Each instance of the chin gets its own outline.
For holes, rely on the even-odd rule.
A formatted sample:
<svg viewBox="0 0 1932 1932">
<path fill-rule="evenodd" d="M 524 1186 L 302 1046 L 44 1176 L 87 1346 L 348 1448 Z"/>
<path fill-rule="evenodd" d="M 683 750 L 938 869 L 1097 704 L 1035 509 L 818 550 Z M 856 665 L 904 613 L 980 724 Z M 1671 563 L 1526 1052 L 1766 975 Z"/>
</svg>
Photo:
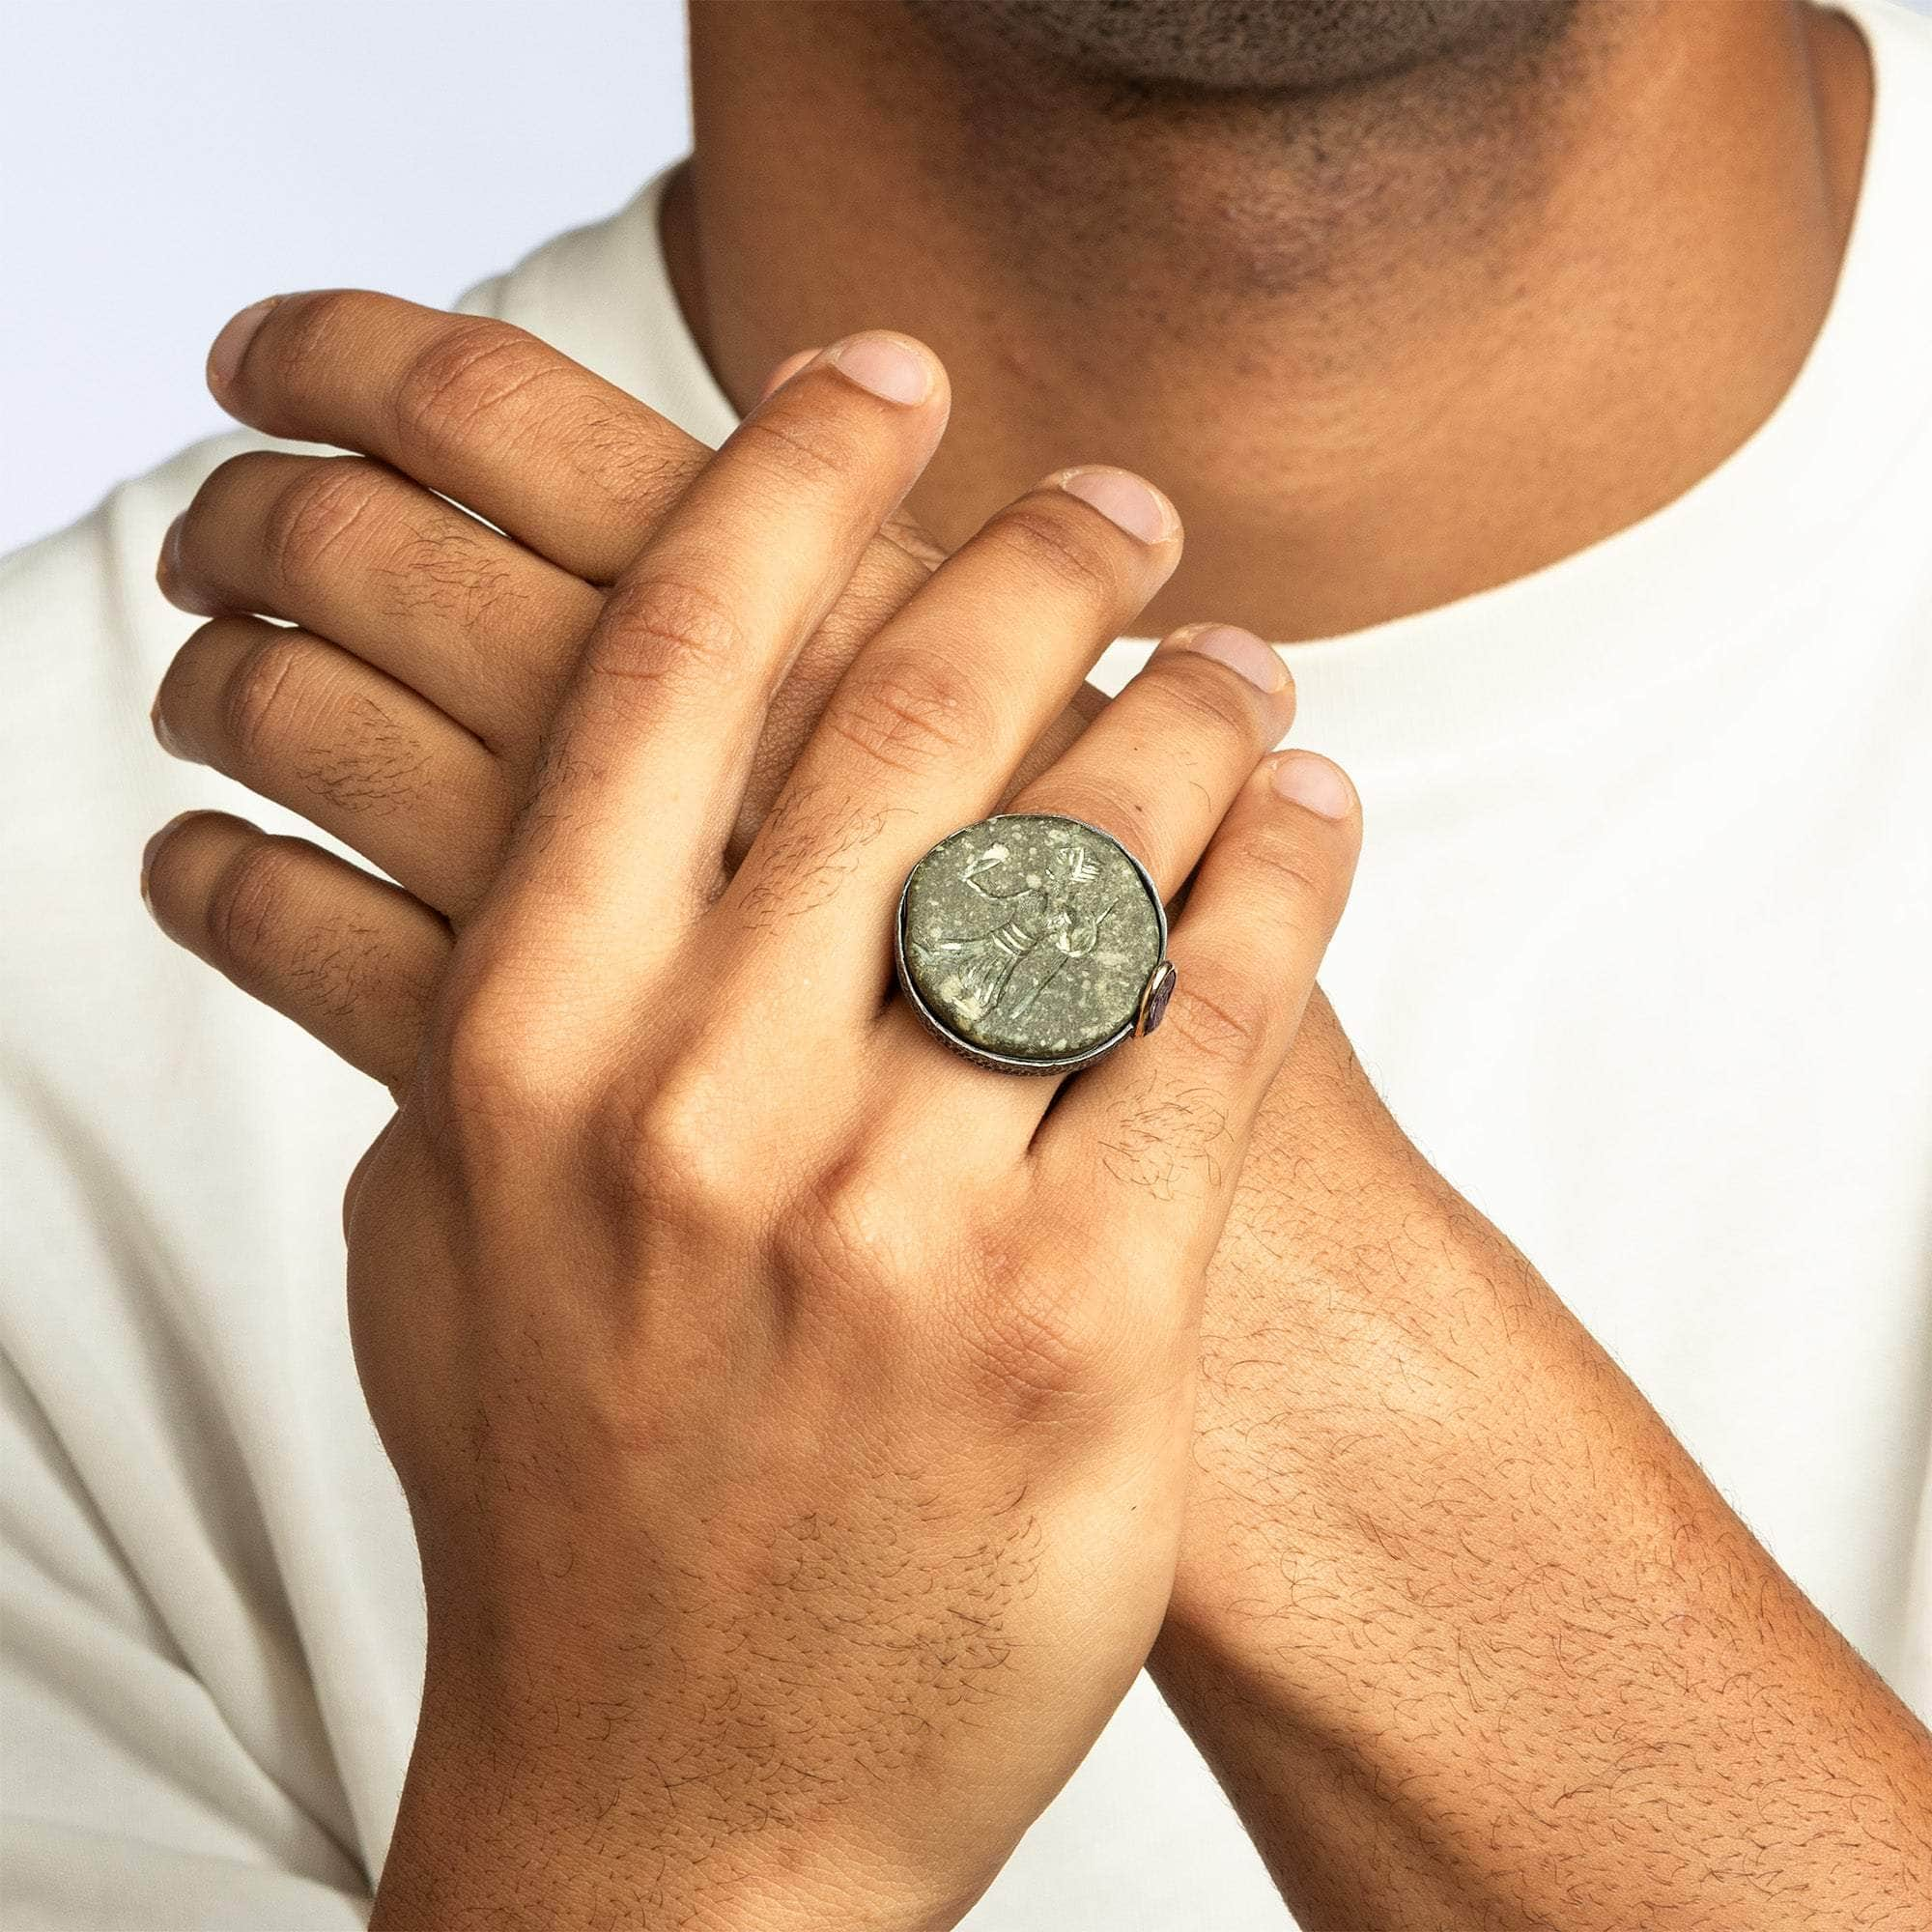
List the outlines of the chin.
<svg viewBox="0 0 1932 1932">
<path fill-rule="evenodd" d="M 1577 0 L 901 0 L 940 42 L 982 63 L 1003 62 L 1056 68 L 1067 77 L 1152 92 L 1281 93 L 1326 91 L 1542 38 L 1577 6 Z"/>
</svg>

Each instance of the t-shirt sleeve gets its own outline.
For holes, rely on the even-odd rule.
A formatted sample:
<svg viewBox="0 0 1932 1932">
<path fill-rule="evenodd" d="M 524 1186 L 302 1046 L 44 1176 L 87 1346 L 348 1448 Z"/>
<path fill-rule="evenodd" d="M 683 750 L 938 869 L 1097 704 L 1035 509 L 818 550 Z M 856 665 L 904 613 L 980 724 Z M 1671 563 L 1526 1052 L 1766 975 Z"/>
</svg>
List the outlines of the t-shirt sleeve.
<svg viewBox="0 0 1932 1932">
<path fill-rule="evenodd" d="M 0 637 L 11 691 L 0 710 L 0 877 L 7 879 L 9 930 L 0 943 L 0 1922 L 11 1932 L 345 1932 L 367 1921 L 366 1848 L 321 1710 L 284 1561 L 294 1532 L 314 1514 L 286 1472 L 311 1446 L 299 1437 L 275 1461 L 277 1387 L 294 1371 L 279 1328 L 241 1352 L 254 1308 L 271 1296 L 273 1252 L 242 1217 L 250 1201 L 270 1225 L 277 1204 L 235 1122 L 235 1073 L 199 1070 L 226 1033 L 199 1030 L 196 989 L 141 914 L 133 884 L 141 838 L 182 805 L 208 802 L 206 780 L 144 746 L 147 703 L 185 621 L 160 607 L 151 568 L 160 530 L 202 473 L 240 443 L 227 438 L 120 492 L 75 527 L 0 564 Z M 230 1060 L 252 1065 L 269 1034 L 245 1034 Z M 233 1279 L 217 1279 L 208 1257 L 233 1252 Z M 210 1136 L 228 1118 L 226 1155 Z M 327 1208 L 304 1208 L 328 1236 Z"/>
<path fill-rule="evenodd" d="M 5 1790 L 0 1792 L 0 1898 L 12 1932 L 347 1932 L 365 1923 L 370 1905 L 367 1878 L 352 1856 L 250 1755 L 184 1659 L 125 1565 L 36 1397 L 10 1357 L 0 1356 L 0 1733 Z"/>
</svg>

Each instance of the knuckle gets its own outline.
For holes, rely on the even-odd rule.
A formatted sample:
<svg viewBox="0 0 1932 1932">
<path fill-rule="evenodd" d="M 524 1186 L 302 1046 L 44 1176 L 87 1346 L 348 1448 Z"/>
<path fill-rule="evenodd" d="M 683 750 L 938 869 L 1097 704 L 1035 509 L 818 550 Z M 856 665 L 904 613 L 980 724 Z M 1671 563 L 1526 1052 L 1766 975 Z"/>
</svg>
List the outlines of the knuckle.
<svg viewBox="0 0 1932 1932">
<path fill-rule="evenodd" d="M 394 404 L 398 426 L 407 438 L 434 449 L 467 444 L 484 424 L 497 419 L 532 386 L 565 366 L 557 355 L 526 331 L 492 318 L 462 318 L 440 328 L 412 357 L 397 380 Z"/>
<path fill-rule="evenodd" d="M 332 650 L 300 631 L 272 630 L 247 645 L 229 668 L 218 705 L 220 743 L 212 749 L 217 765 L 248 780 L 269 795 L 311 812 L 318 804 L 342 816 L 417 809 L 423 803 L 431 777 L 432 757 L 423 743 L 376 696 L 334 674 Z"/>
<path fill-rule="evenodd" d="M 1219 964 L 1190 968 L 1179 975 L 1162 1025 L 1188 1047 L 1193 1059 L 1235 1069 L 1249 1064 L 1267 1049 L 1280 1023 L 1280 1003 L 1269 996 L 1261 975 L 1245 975 Z"/>
<path fill-rule="evenodd" d="M 231 669 L 221 699 L 221 724 L 226 742 L 244 766 L 254 770 L 275 761 L 282 749 L 299 741 L 299 728 L 294 717 L 298 679 L 295 676 L 302 651 L 293 633 L 275 632 L 244 651 Z"/>
<path fill-rule="evenodd" d="M 1104 1294 L 1083 1274 L 1051 1272 L 1032 1264 L 1017 1266 L 996 1256 L 993 1268 L 976 1268 L 962 1310 L 969 1371 L 977 1399 L 1009 1420 L 1064 1419 L 1069 1411 L 1100 1402 L 1116 1391 L 1122 1340 Z"/>
<path fill-rule="evenodd" d="M 827 412 L 822 406 L 810 409 L 798 407 L 764 411 L 743 420 L 736 433 L 741 448 L 751 454 L 771 479 L 787 491 L 818 495 L 848 490 L 857 479 L 864 452 L 853 422 L 838 411 Z"/>
<path fill-rule="evenodd" d="M 355 335 L 373 299 L 365 291 L 335 288 L 284 297 L 270 313 L 250 349 L 247 360 L 250 382 L 262 371 L 275 392 L 299 397 L 311 384 L 314 369 L 325 360 L 336 339 Z"/>
<path fill-rule="evenodd" d="M 598 1109 L 592 1131 L 594 1151 L 602 1171 L 651 1203 L 654 1209 L 684 1224 L 716 1231 L 727 1222 L 743 1219 L 753 1208 L 760 1182 L 746 1160 L 743 1110 L 735 1082 L 725 1077 L 721 1057 L 697 1040 L 640 1088 L 621 1083 Z"/>
<path fill-rule="evenodd" d="M 969 671 L 934 652 L 874 652 L 860 659 L 833 699 L 826 721 L 839 736 L 878 764 L 897 773 L 915 776 L 994 740 L 997 721 L 987 697 Z"/>
<path fill-rule="evenodd" d="M 1158 652 L 1142 672 L 1143 679 L 1151 675 L 1161 699 L 1173 720 L 1214 736 L 1252 742 L 1259 738 L 1259 695 L 1234 671 L 1192 650 Z"/>
<path fill-rule="evenodd" d="M 1001 514 L 993 536 L 1030 579 L 1042 580 L 1082 603 L 1111 606 L 1122 594 L 1122 584 L 1119 554 L 1104 537 L 1104 526 L 1098 517 L 1075 516 L 1071 500 L 1062 503 L 1059 493 L 1027 498 Z"/>
<path fill-rule="evenodd" d="M 291 459 L 279 451 L 249 450 L 224 460 L 202 482 L 181 515 L 178 560 L 193 574 L 231 587 L 239 570 L 251 559 L 235 554 L 244 547 L 234 542 L 234 532 L 251 530 L 264 505 L 274 503 L 278 481 L 285 475 Z"/>
<path fill-rule="evenodd" d="M 298 890 L 294 850 L 287 842 L 257 836 L 241 842 L 213 877 L 209 890 L 206 930 L 210 951 L 224 967 L 244 973 L 272 957 L 280 937 L 291 928 L 291 911 Z"/>
<path fill-rule="evenodd" d="M 263 526 L 264 555 L 275 582 L 294 590 L 316 583 L 329 568 L 341 546 L 370 514 L 386 491 L 384 477 L 377 467 L 360 458 L 311 459 L 278 489 L 266 511 Z"/>
<path fill-rule="evenodd" d="M 718 681 L 752 661 L 741 620 L 723 595 L 693 577 L 664 571 L 626 576 L 611 590 L 583 656 L 584 670 L 599 680 L 676 687 L 685 683 Z"/>
<path fill-rule="evenodd" d="M 774 1221 L 773 1241 L 782 1277 L 794 1286 L 836 1293 L 847 1314 L 858 1315 L 867 1307 L 902 1307 L 901 1281 L 919 1268 L 911 1246 L 917 1236 L 898 1179 L 862 1146 L 850 1145 L 835 1150 L 806 1179 L 800 1201 Z"/>
<path fill-rule="evenodd" d="M 293 459 L 281 450 L 250 449 L 226 458 L 206 475 L 185 508 L 182 533 L 185 546 L 199 535 L 206 523 L 229 504 L 255 502 L 271 494 L 275 480 L 285 472 Z"/>
<path fill-rule="evenodd" d="M 431 1026 L 422 1064 L 426 1124 L 437 1143 L 463 1154 L 496 1156 L 548 1142 L 567 1116 L 575 1096 L 575 1081 L 557 1057 L 549 1054 L 525 1004 L 505 981 L 479 981 L 445 998 Z"/>
</svg>

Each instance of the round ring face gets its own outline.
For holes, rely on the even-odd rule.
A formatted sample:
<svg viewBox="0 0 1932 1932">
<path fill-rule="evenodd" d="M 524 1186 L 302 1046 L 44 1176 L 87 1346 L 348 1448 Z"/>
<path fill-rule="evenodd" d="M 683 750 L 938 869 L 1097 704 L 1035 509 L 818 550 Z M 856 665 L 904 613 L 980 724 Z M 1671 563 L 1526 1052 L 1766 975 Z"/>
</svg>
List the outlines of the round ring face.
<svg viewBox="0 0 1932 1932">
<path fill-rule="evenodd" d="M 1167 919 L 1151 880 L 1116 838 L 1079 820 L 1052 814 L 1000 814 L 961 829 L 934 845 L 909 873 L 898 908 L 897 955 L 901 981 L 927 1021 L 969 1055 L 1024 1070 L 1056 1070 L 1094 1058 L 1135 1032 L 1151 976 L 1164 957 Z"/>
</svg>

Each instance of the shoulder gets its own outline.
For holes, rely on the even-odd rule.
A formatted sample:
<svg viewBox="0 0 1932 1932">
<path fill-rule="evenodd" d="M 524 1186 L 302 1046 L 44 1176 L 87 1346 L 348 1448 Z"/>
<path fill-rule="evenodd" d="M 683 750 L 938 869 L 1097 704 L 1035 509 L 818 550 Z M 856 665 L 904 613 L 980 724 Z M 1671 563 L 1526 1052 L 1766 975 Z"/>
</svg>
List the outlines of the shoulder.
<svg viewBox="0 0 1932 1932">
<path fill-rule="evenodd" d="M 8 880 L 10 923 L 23 943 L 0 949 L 0 1068 L 41 1070 L 55 1080 L 80 1076 L 108 1046 L 141 1053 L 158 1026 L 206 1009 L 208 976 L 165 947 L 147 923 L 134 889 L 141 847 L 150 833 L 181 810 L 211 806 L 242 812 L 274 831 L 308 832 L 294 819 L 215 774 L 167 757 L 153 739 L 149 709 L 171 658 L 197 623 L 163 600 L 154 575 L 165 530 L 219 464 L 249 449 L 320 450 L 240 429 L 198 441 L 154 469 L 115 485 L 87 516 L 0 561 L 0 649 L 10 700 L 0 707 L 0 864 Z M 582 299 L 582 251 L 596 246 L 594 230 L 554 238 L 504 273 L 475 283 L 456 305 L 533 325 Z M 220 1027 L 261 1045 L 260 1019 L 237 1019 Z M 120 1016 L 138 1009 L 146 1019 L 129 1032 Z M 224 988 L 223 1014 L 246 1004 Z M 628 210 L 598 228 L 624 226 Z"/>
<path fill-rule="evenodd" d="M 218 464 L 250 448 L 315 449 L 240 429 L 197 442 L 154 469 L 116 486 L 82 519 L 0 561 L 0 639 L 12 701 L 0 710 L 0 794 L 24 807 L 43 837 L 13 856 L 33 869 L 38 857 L 54 858 L 44 835 L 58 831 L 54 843 L 104 835 L 125 802 L 155 822 L 195 801 L 180 795 L 184 779 L 149 741 L 148 709 L 160 675 L 193 623 L 164 602 L 154 580 L 155 564 L 165 530 Z M 625 331 L 650 330 L 654 314 L 675 321 L 655 235 L 656 182 L 614 215 L 548 240 L 506 271 L 475 283 L 453 306 L 516 322 L 616 380 L 637 377 L 620 353 Z M 85 807 L 72 823 L 49 826 L 49 808 L 63 795 Z M 15 810 L 3 836 L 17 842 L 23 816 Z"/>
<path fill-rule="evenodd" d="M 104 696 L 123 707 L 139 682 L 156 680 L 185 631 L 185 620 L 162 600 L 154 582 L 154 565 L 165 529 L 219 463 L 249 448 L 315 449 L 239 430 L 197 442 L 153 469 L 116 485 L 90 515 L 0 561 L 0 640 L 16 701 L 6 713 L 22 736 L 19 753 L 64 756 L 63 728 L 85 723 L 77 712 Z M 451 305 L 463 313 L 495 316 L 523 327 L 704 438 L 716 441 L 725 410 L 679 314 L 663 261 L 656 219 L 668 174 L 653 179 L 611 215 L 549 238 L 503 271 L 476 282 Z M 150 690 L 134 709 L 144 724 Z"/>
<path fill-rule="evenodd" d="M 218 464 L 250 448 L 316 449 L 239 429 L 202 440 L 147 471 L 114 485 L 92 511 L 68 526 L 0 559 L 0 637 L 18 701 L 8 713 L 36 742 L 48 742 L 50 715 L 71 717 L 73 696 L 121 676 L 160 672 L 186 621 L 161 598 L 154 581 L 155 560 L 167 526 Z M 506 315 L 516 306 L 521 284 L 542 282 L 553 257 L 575 238 L 560 236 L 509 271 L 475 284 L 456 304 L 468 313 Z"/>
<path fill-rule="evenodd" d="M 34 745 L 46 746 L 54 721 L 73 718 L 76 702 L 153 664 L 157 671 L 185 622 L 160 596 L 154 580 L 155 562 L 165 528 L 211 471 L 227 457 L 270 440 L 239 430 L 195 443 L 146 473 L 117 485 L 82 519 L 0 561 L 0 629 L 16 703 L 8 713 L 24 739 L 14 750 L 31 755 Z"/>
<path fill-rule="evenodd" d="M 1824 0 L 1833 10 L 1844 13 L 1859 23 L 1884 61 L 1896 57 L 1910 64 L 1932 61 L 1932 13 L 1918 0 Z"/>
</svg>

